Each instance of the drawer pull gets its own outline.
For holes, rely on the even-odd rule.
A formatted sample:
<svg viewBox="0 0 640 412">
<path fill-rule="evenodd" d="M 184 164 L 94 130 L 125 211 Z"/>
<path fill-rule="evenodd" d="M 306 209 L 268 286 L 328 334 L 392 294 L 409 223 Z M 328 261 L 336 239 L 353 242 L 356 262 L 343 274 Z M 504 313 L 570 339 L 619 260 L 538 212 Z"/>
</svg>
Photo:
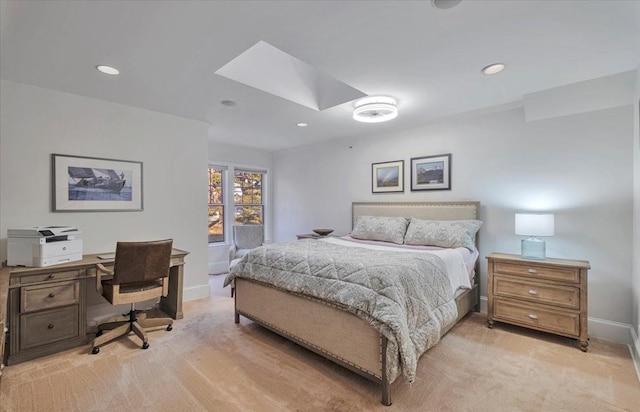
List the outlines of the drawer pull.
<svg viewBox="0 0 640 412">
<path fill-rule="evenodd" d="M 55 278 L 55 274 L 51 274 L 47 277 L 50 279 L 54 279 Z"/>
<path fill-rule="evenodd" d="M 48 329 L 53 329 L 54 327 L 54 325 L 53 324 L 49 324 L 48 327 Z"/>
<path fill-rule="evenodd" d="M 536 314 L 532 313 L 528 315 L 528 317 L 534 320 L 537 320 L 538 318 L 538 316 Z"/>
<path fill-rule="evenodd" d="M 533 268 L 529 268 L 528 271 L 528 273 L 532 273 L 533 274 L 537 273 L 537 270 Z"/>
<path fill-rule="evenodd" d="M 530 289 L 528 292 L 529 294 L 534 295 L 538 295 L 538 291 L 534 289 Z"/>
<path fill-rule="evenodd" d="M 55 294 L 53 293 L 51 293 L 47 296 L 50 298 L 56 297 L 55 296 Z"/>
</svg>

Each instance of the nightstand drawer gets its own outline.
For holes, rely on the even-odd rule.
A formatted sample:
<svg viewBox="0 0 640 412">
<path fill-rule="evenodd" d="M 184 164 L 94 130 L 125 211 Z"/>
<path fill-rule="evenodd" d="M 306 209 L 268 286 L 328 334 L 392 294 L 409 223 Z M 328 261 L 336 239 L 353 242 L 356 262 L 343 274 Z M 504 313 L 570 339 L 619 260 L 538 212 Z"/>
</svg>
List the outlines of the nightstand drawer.
<svg viewBox="0 0 640 412">
<path fill-rule="evenodd" d="M 579 269 L 567 268 L 549 267 L 532 263 L 523 264 L 521 263 L 516 264 L 503 262 L 494 262 L 494 273 L 501 273 L 525 276 L 531 279 L 539 279 L 578 283 L 579 281 Z"/>
<path fill-rule="evenodd" d="M 494 319 L 500 321 L 505 321 L 510 323 L 572 337 L 578 337 L 580 334 L 580 314 L 572 312 L 550 308 L 532 303 L 525 303 L 496 298 L 494 301 Z"/>
<path fill-rule="evenodd" d="M 79 302 L 80 292 L 80 281 L 71 281 L 69 282 L 63 282 L 33 286 L 23 287 L 21 291 L 21 313 L 29 312 L 42 309 L 51 308 L 73 304 Z"/>
<path fill-rule="evenodd" d="M 73 338 L 78 336 L 78 305 L 74 305 L 68 307 L 22 315 L 20 321 L 20 349 L 24 350 L 38 346 L 66 339 Z"/>
<path fill-rule="evenodd" d="M 498 275 L 494 275 L 494 279 L 493 292 L 495 296 L 519 299 L 524 299 L 536 302 L 560 306 L 572 309 L 580 309 L 580 291 L 577 287 L 548 284 L 523 280 L 520 278 Z"/>
</svg>

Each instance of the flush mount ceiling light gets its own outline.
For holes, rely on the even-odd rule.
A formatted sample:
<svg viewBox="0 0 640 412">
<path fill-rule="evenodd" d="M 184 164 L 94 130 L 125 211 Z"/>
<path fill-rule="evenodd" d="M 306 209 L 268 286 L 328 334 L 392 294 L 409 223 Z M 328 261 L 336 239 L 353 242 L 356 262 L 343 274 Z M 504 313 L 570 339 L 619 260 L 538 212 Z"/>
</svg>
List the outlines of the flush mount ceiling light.
<svg viewBox="0 0 640 412">
<path fill-rule="evenodd" d="M 300 122 L 296 124 L 299 127 L 307 127 L 308 125 L 308 124 L 304 122 Z"/>
<path fill-rule="evenodd" d="M 497 74 L 505 69 L 505 64 L 499 63 L 494 63 L 483 68 L 482 71 L 484 74 L 489 75 Z"/>
<path fill-rule="evenodd" d="M 112 75 L 117 75 L 120 73 L 119 70 L 114 67 L 106 65 L 99 65 L 95 68 L 99 71 L 105 74 Z"/>
<path fill-rule="evenodd" d="M 358 100 L 353 111 L 353 118 L 358 121 L 368 123 L 374 123 L 383 122 L 397 118 L 398 112 L 395 99 L 387 96 L 371 96 Z"/>
</svg>

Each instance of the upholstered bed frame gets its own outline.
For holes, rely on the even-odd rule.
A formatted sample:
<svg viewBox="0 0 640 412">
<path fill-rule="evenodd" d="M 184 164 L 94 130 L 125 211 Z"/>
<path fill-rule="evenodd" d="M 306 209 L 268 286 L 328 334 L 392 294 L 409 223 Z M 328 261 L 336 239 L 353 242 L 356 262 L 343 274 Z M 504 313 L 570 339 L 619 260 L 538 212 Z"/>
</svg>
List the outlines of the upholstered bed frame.
<svg viewBox="0 0 640 412">
<path fill-rule="evenodd" d="M 387 377 L 387 339 L 365 322 L 337 305 L 299 294 L 286 291 L 258 282 L 241 278 L 235 278 L 235 322 L 238 323 L 241 315 L 365 377 L 381 384 L 382 388 L 382 404 L 391 405 L 390 388 L 392 381 Z M 359 216 L 400 216 L 434 220 L 479 219 L 480 202 L 443 202 L 377 203 L 353 203 L 352 210 L 353 222 Z M 479 310 L 479 286 L 474 280 L 472 289 L 464 292 L 456 298 L 459 320 L 472 310 Z M 476 263 L 476 279 L 479 273 Z"/>
</svg>

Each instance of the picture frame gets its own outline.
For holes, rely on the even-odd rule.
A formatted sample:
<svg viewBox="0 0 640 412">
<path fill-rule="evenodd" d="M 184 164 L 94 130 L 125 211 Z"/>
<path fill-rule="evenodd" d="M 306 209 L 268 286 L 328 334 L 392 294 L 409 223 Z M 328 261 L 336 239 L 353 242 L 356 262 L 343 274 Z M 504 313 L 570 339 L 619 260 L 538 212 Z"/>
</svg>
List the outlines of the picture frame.
<svg viewBox="0 0 640 412">
<path fill-rule="evenodd" d="M 52 208 L 54 212 L 86 212 L 109 211 L 143 211 L 143 162 L 135 161 L 57 154 L 52 154 Z"/>
<path fill-rule="evenodd" d="M 398 160 L 396 161 L 384 162 L 372 164 L 372 193 L 385 193 L 404 192 L 404 160 Z"/>
<path fill-rule="evenodd" d="M 411 158 L 411 191 L 436 190 L 451 190 L 451 153 L 438 155 Z"/>
</svg>

